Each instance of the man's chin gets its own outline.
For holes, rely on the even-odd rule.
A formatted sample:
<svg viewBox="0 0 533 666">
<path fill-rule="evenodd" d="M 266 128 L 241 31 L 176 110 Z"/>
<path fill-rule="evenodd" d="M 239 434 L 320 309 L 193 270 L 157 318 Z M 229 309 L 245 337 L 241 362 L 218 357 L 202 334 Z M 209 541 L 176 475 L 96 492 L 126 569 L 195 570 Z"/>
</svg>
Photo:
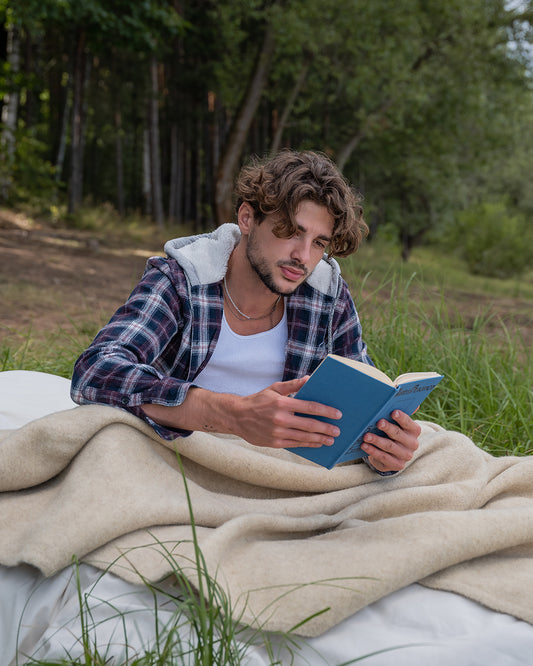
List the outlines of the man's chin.
<svg viewBox="0 0 533 666">
<path fill-rule="evenodd" d="M 277 295 L 286 297 L 292 295 L 297 288 L 304 282 L 304 279 L 294 283 L 292 282 L 288 284 L 280 285 L 276 286 L 275 290 L 270 289 Z"/>
</svg>

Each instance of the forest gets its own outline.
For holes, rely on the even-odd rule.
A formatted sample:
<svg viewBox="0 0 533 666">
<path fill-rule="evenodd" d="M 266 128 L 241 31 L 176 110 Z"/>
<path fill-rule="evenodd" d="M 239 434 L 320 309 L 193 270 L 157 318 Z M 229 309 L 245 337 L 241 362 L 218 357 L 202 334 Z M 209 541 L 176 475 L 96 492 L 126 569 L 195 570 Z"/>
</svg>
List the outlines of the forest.
<svg viewBox="0 0 533 666">
<path fill-rule="evenodd" d="M 232 220 L 232 184 L 238 168 L 253 155 L 263 156 L 283 148 L 310 149 L 327 153 L 363 195 L 371 234 L 395 242 L 406 260 L 415 245 L 436 242 L 446 247 L 460 246 L 472 271 L 498 277 L 523 273 L 533 260 L 533 191 L 529 184 L 533 167 L 533 1 L 493 0 L 146 0 L 0 0 L 0 97 L 2 101 L 0 199 L 4 206 L 34 205 L 44 214 L 63 209 L 66 220 L 83 206 L 112 205 L 122 218 L 134 212 L 148 217 L 159 229 L 178 222 L 198 232 Z"/>
</svg>

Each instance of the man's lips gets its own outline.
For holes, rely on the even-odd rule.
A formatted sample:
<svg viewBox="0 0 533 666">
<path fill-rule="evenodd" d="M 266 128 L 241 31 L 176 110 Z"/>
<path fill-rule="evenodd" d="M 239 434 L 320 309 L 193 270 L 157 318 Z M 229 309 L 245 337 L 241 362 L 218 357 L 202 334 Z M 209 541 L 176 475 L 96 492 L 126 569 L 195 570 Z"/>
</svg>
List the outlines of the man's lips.
<svg viewBox="0 0 533 666">
<path fill-rule="evenodd" d="M 306 271 L 303 269 L 288 265 L 285 264 L 280 266 L 281 271 L 284 277 L 289 280 L 294 281 L 299 280 L 306 275 Z"/>
</svg>

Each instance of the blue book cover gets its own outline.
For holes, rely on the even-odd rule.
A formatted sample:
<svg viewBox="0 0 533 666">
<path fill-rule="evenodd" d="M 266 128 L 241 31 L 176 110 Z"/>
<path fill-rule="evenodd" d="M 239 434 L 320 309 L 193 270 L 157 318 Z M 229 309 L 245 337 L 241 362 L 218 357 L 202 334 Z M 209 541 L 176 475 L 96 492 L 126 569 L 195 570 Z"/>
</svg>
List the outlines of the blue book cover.
<svg viewBox="0 0 533 666">
<path fill-rule="evenodd" d="M 408 373 L 401 375 L 393 381 L 382 372 L 372 366 L 340 356 L 329 354 L 317 368 L 306 383 L 294 396 L 299 399 L 319 402 L 339 409 L 343 415 L 338 421 L 321 417 L 311 417 L 337 425 L 340 429 L 340 434 L 332 446 L 310 447 L 294 447 L 287 450 L 330 469 L 339 463 L 351 461 L 362 457 L 366 454 L 360 448 L 364 434 L 371 430 L 381 435 L 375 424 L 382 418 L 392 421 L 390 415 L 395 408 L 412 415 L 422 402 L 444 377 L 440 374 L 432 372 L 424 373 Z"/>
</svg>

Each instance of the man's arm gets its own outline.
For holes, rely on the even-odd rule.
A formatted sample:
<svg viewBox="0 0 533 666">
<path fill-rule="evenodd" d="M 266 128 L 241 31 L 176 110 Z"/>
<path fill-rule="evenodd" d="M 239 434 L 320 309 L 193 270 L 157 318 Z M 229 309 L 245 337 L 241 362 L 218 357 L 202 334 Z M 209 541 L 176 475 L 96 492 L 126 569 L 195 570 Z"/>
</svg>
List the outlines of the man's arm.
<svg viewBox="0 0 533 666">
<path fill-rule="evenodd" d="M 253 445 L 278 448 L 331 445 L 339 432 L 338 426 L 314 419 L 298 416 L 296 412 L 336 419 L 340 418 L 341 414 L 337 409 L 315 402 L 305 401 L 291 397 L 306 381 L 308 377 L 276 383 L 259 392 L 246 397 L 223 393 L 216 393 L 197 387 L 191 388 L 182 404 L 172 407 L 154 404 L 145 404 L 142 408 L 146 415 L 160 425 L 187 430 L 225 433 L 238 435 Z"/>
<path fill-rule="evenodd" d="M 186 283 L 175 285 L 166 273 L 167 267 L 163 259 L 156 258 L 134 289 L 125 304 L 117 310 L 107 325 L 102 328 L 89 347 L 80 355 L 74 366 L 71 387 L 71 398 L 79 404 L 100 403 L 124 408 L 140 416 L 140 405 L 145 403 L 176 404 L 183 400 L 191 384 L 187 380 L 187 369 L 190 363 L 189 349 L 181 350 L 179 343 L 182 327 L 182 303 L 187 297 Z M 171 376 L 167 369 L 173 363 L 177 369 L 176 376 Z"/>
</svg>

